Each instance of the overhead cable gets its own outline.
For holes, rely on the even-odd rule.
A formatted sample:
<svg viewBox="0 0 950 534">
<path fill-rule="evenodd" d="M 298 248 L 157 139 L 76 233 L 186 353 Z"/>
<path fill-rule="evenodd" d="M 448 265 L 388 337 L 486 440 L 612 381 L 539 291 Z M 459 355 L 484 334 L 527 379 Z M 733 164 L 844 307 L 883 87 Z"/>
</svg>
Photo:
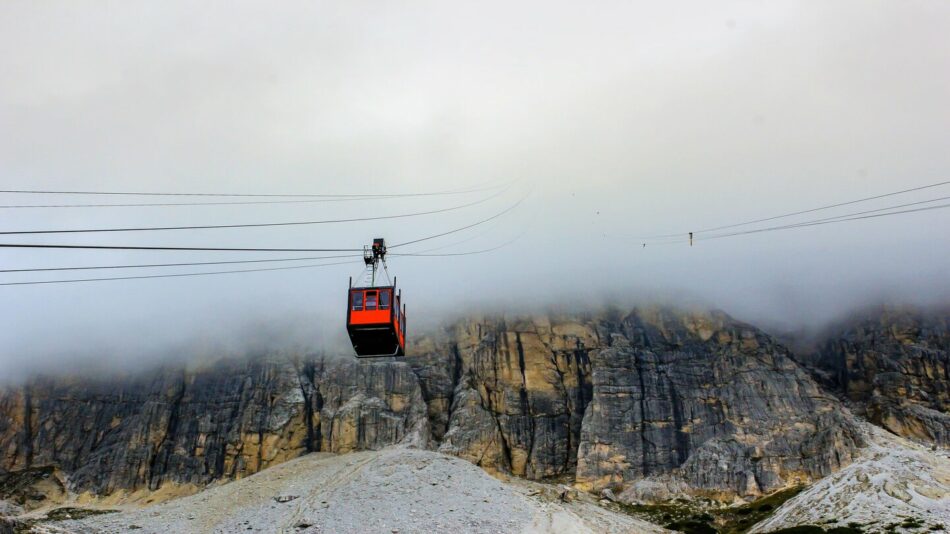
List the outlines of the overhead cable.
<svg viewBox="0 0 950 534">
<path fill-rule="evenodd" d="M 50 280 L 38 281 L 12 282 L 0 283 L 0 286 L 15 286 L 34 285 L 108 281 L 165 278 L 171 278 L 230 274 L 273 271 L 326 267 L 335 265 L 352 264 L 352 260 L 339 262 L 281 267 L 202 272 L 165 274 L 132 276 L 76 279 Z"/>
<path fill-rule="evenodd" d="M 527 232 L 527 230 L 523 231 L 515 237 L 499 245 L 489 248 L 474 251 L 437 253 L 429 253 L 424 251 L 415 253 L 392 253 L 391 256 L 408 257 L 441 257 L 464 256 L 482 254 L 495 251 L 505 247 L 521 239 Z"/>
<path fill-rule="evenodd" d="M 704 233 L 742 226 L 805 214 L 874 200 L 946 185 L 950 184 L 950 180 L 948 180 L 907 189 L 887 193 L 818 207 L 779 215 L 703 229 L 693 231 L 694 234 Z M 640 239 L 656 239 L 678 237 L 682 237 L 689 232 L 681 232 L 674 234 L 665 234 L 641 237 Z"/>
<path fill-rule="evenodd" d="M 289 193 L 285 194 L 275 193 L 236 193 L 230 192 L 222 193 L 218 192 L 208 193 L 174 192 L 111 191 L 44 190 L 20 189 L 0 190 L 0 193 L 15 194 L 72 195 L 117 196 L 159 196 L 182 197 L 252 197 L 261 198 L 265 197 L 298 198 L 302 197 L 311 198 L 361 198 L 385 196 L 390 197 L 418 197 L 463 194 L 484 191 L 498 188 L 507 184 L 496 185 L 492 186 L 431 192 L 414 193 L 358 194 L 305 194 Z"/>
<path fill-rule="evenodd" d="M 822 220 L 779 226 L 749 230 L 724 234 L 720 234 L 696 239 L 700 240 L 708 240 L 743 235 L 781 230 L 805 227 L 824 225 L 842 222 L 877 218 L 895 215 L 914 213 L 949 208 L 950 204 L 941 204 L 943 205 L 932 206 L 891 212 L 866 215 L 844 218 L 837 218 Z"/>
<path fill-rule="evenodd" d="M 396 244 L 388 247 L 389 249 L 425 241 L 457 233 L 476 226 L 489 222 L 502 216 L 518 207 L 527 197 L 531 191 L 516 202 L 516 203 L 504 210 L 490 217 L 468 225 L 445 232 L 422 238 Z"/>
<path fill-rule="evenodd" d="M 123 245 L 86 245 L 31 243 L 0 243 L 0 248 L 56 249 L 99 250 L 130 250 L 153 251 L 202 251 L 225 252 L 362 252 L 363 248 L 265 248 L 239 247 L 195 247 L 173 246 L 145 246 Z M 514 209 L 527 198 L 527 194 L 515 203 L 502 211 L 489 217 L 459 228 L 429 236 L 390 246 L 392 248 L 429 240 L 459 232 L 463 230 L 481 225 L 498 218 Z"/>
<path fill-rule="evenodd" d="M 383 195 L 370 197 L 349 198 L 308 199 L 300 200 L 276 200 L 242 201 L 202 202 L 174 202 L 140 203 L 73 204 L 50 204 L 0 205 L 0 209 L 60 208 L 102 208 L 125 207 L 161 207 L 184 206 L 208 206 L 231 205 L 261 205 L 284 204 L 305 204 L 320 203 L 365 201 L 389 199 L 398 197 Z"/>
<path fill-rule="evenodd" d="M 314 256 L 307 257 L 243 260 L 200 262 L 190 262 L 146 264 L 105 265 L 91 266 L 61 267 L 39 268 L 1 269 L 0 273 L 42 272 L 57 271 L 92 270 L 119 269 L 152 268 L 194 266 L 236 264 L 269 263 L 299 261 L 306 261 L 337 258 L 363 257 L 360 255 L 348 254 L 346 255 Z"/>
<path fill-rule="evenodd" d="M 443 213 L 462 209 L 484 203 L 506 192 L 507 188 L 482 199 L 472 202 L 447 208 L 400 214 L 369 217 L 362 217 L 342 219 L 332 219 L 312 221 L 302 221 L 216 225 L 201 225 L 179 226 L 109 228 L 85 229 L 26 230 L 12 231 L 0 231 L 0 235 L 30 235 L 53 234 L 100 233 L 131 232 L 187 230 L 220 229 L 248 228 L 255 227 L 275 227 L 307 225 L 335 224 L 372 221 L 406 218 Z"/>
</svg>

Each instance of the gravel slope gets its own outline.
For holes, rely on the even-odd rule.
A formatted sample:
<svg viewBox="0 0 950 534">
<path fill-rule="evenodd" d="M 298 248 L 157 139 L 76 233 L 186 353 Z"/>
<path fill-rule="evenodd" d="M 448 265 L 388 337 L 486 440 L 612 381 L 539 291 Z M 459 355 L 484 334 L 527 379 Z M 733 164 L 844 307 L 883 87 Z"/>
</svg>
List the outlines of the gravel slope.
<svg viewBox="0 0 950 534">
<path fill-rule="evenodd" d="M 889 526 L 910 522 L 919 526 L 901 528 L 900 532 L 950 532 L 950 458 L 946 450 L 933 451 L 868 424 L 863 425 L 868 434 L 869 447 L 864 450 L 863 458 L 840 471 L 823 479 L 784 504 L 768 519 L 756 525 L 751 532 L 760 533 L 803 524 L 818 524 L 830 526 L 841 526 L 851 523 L 860 523 L 867 532 L 885 532 Z"/>
<path fill-rule="evenodd" d="M 381 533 L 438 532 L 465 533 L 551 532 L 570 533 L 603 532 L 667 532 L 660 527 L 601 508 L 586 495 L 567 503 L 551 498 L 551 491 L 538 491 L 536 484 L 498 481 L 466 461 L 434 452 L 402 448 L 339 455 L 313 454 L 273 467 L 250 477 L 206 490 L 198 494 L 146 508 L 58 523 L 56 527 L 75 533 L 115 533 L 132 531 L 143 534 L 192 533 Z"/>
</svg>

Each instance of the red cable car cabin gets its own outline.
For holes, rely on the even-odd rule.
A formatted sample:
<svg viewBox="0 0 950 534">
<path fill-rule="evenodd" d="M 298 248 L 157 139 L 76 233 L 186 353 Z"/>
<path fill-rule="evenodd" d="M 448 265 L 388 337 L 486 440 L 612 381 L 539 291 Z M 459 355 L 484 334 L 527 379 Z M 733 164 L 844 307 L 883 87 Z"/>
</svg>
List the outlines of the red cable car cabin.
<svg viewBox="0 0 950 534">
<path fill-rule="evenodd" d="M 348 294 L 347 330 L 358 357 L 381 356 L 403 356 L 405 352 L 405 342 L 406 326 L 405 309 L 401 301 L 401 291 L 397 293 L 394 286 L 359 287 L 353 288 L 351 278 Z"/>
</svg>

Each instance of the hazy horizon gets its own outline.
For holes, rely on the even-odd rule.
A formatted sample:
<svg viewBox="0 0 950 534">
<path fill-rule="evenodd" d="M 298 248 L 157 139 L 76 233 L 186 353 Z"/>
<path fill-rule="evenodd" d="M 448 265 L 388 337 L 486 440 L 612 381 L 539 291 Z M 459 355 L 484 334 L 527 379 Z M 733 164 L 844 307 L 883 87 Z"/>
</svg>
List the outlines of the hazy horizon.
<svg viewBox="0 0 950 534">
<path fill-rule="evenodd" d="M 427 193 L 514 182 L 510 189 L 441 196 L 299 204 L 77 208 L 0 208 L 4 231 L 283 222 L 394 215 L 485 202 L 445 213 L 347 224 L 160 232 L 0 236 L 2 243 L 357 249 L 378 236 L 396 244 L 458 228 L 502 212 L 527 194 L 519 207 L 483 225 L 404 248 L 409 252 L 456 253 L 508 246 L 474 256 L 390 257 L 389 268 L 405 292 L 410 328 L 429 327 L 470 310 L 526 312 L 537 309 L 660 302 L 721 309 L 741 320 L 769 328 L 816 330 L 854 310 L 882 303 L 940 306 L 950 303 L 950 219 L 944 209 L 687 243 L 687 232 L 804 210 L 949 180 L 950 84 L 950 3 L 845 1 L 832 3 L 746 2 L 657 4 L 644 2 L 407 3 L 403 4 L 287 2 L 277 7 L 246 3 L 124 2 L 97 6 L 7 1 L 0 8 L 0 189 L 289 194 Z M 254 325 L 315 340 L 342 340 L 346 282 L 361 271 L 359 257 L 348 264 L 321 268 L 177 278 L 1 287 L 0 375 L 9 376 L 96 360 L 127 363 L 201 339 L 224 346 Z M 323 255 L 302 253 L 168 252 L 0 248 L 1 269 L 249 260 Z M 255 268 L 261 263 L 228 266 L 0 273 L 0 283 Z M 950 184 L 774 222 L 782 224 L 816 219 L 950 197 Z M 148 202 L 154 197 L 0 194 L 0 205 Z M 672 243 L 641 238 L 658 234 L 682 236 Z M 176 203 L 204 198 L 160 197 Z"/>
</svg>

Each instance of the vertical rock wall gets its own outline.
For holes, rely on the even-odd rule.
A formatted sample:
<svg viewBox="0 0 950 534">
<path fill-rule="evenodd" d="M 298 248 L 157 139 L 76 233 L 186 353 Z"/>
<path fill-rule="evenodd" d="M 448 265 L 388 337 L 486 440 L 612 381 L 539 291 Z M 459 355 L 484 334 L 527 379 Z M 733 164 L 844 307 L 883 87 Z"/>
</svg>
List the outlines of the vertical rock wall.
<svg viewBox="0 0 950 534">
<path fill-rule="evenodd" d="M 762 332 L 720 313 L 686 313 L 664 309 L 644 309 L 625 314 L 610 312 L 586 316 L 521 319 L 477 318 L 458 323 L 442 342 L 427 340 L 421 355 L 410 359 L 427 392 L 433 428 L 447 427 L 436 440 L 441 451 L 458 455 L 486 468 L 534 479 L 573 477 L 584 489 L 629 488 L 647 498 L 678 493 L 701 493 L 713 496 L 759 495 L 781 487 L 811 481 L 846 465 L 862 441 L 852 422 L 841 411 L 839 402 L 825 394 L 789 356 L 787 351 Z M 445 403 L 450 403 L 448 422 L 444 420 Z"/>
<path fill-rule="evenodd" d="M 925 313 L 915 309 L 883 308 L 865 313 L 848 321 L 829 335 L 818 356 L 816 365 L 830 377 L 831 385 L 864 410 L 869 420 L 899 435 L 950 446 L 950 318 L 950 313 Z"/>
<path fill-rule="evenodd" d="M 720 498 L 758 495 L 780 487 L 816 479 L 848 464 L 863 440 L 840 402 L 822 390 L 769 335 L 720 313 L 695 313 L 653 308 L 534 318 L 478 317 L 462 320 L 434 336 L 415 340 L 405 361 L 386 363 L 280 355 L 222 361 L 199 369 L 172 367 L 107 380 L 38 378 L 20 386 L 0 391 L 0 473 L 50 467 L 65 475 L 72 490 L 106 493 L 242 477 L 309 451 L 346 452 L 408 442 L 460 456 L 484 468 L 534 479 L 575 481 L 583 489 L 611 487 L 631 498 L 659 499 L 680 494 L 700 494 Z M 915 321 L 908 325 L 858 331 L 829 342 L 822 359 L 854 399 L 883 398 L 867 405 L 887 428 L 943 436 L 929 420 L 946 418 L 946 324 Z"/>
<path fill-rule="evenodd" d="M 448 351 L 454 355 L 454 379 L 451 413 L 439 450 L 466 458 L 487 469 L 504 471 L 536 480 L 573 474 L 582 418 L 591 396 L 589 352 L 599 346 L 599 335 L 588 326 L 579 323 L 545 318 L 530 320 L 484 319 L 464 322 L 456 325 L 452 338 L 454 342 Z M 441 391 L 448 389 L 444 381 L 439 383 Z"/>
<path fill-rule="evenodd" d="M 753 496 L 822 477 L 847 464 L 862 441 L 854 423 L 841 415 L 837 401 L 823 394 L 811 378 L 798 367 L 785 350 L 756 328 L 736 322 L 724 314 L 673 314 L 660 310 L 634 312 L 620 320 L 610 348 L 596 352 L 593 363 L 593 400 L 584 421 L 578 458 L 577 482 L 588 490 L 612 487 L 629 489 L 631 497 L 655 498 L 685 492 L 726 498 L 730 495 Z"/>
<path fill-rule="evenodd" d="M 219 478 L 239 478 L 310 451 L 344 452 L 359 449 L 371 449 L 402 442 L 424 443 L 429 430 L 420 386 L 409 366 L 401 363 L 363 365 L 318 359 L 272 357 L 247 360 L 224 360 L 200 370 L 163 369 L 123 379 L 97 380 L 39 379 L 0 395 L 0 470 L 11 471 L 37 466 L 56 466 L 66 473 L 73 490 L 109 493 L 122 489 L 158 488 L 167 483 L 202 485 Z"/>
</svg>

